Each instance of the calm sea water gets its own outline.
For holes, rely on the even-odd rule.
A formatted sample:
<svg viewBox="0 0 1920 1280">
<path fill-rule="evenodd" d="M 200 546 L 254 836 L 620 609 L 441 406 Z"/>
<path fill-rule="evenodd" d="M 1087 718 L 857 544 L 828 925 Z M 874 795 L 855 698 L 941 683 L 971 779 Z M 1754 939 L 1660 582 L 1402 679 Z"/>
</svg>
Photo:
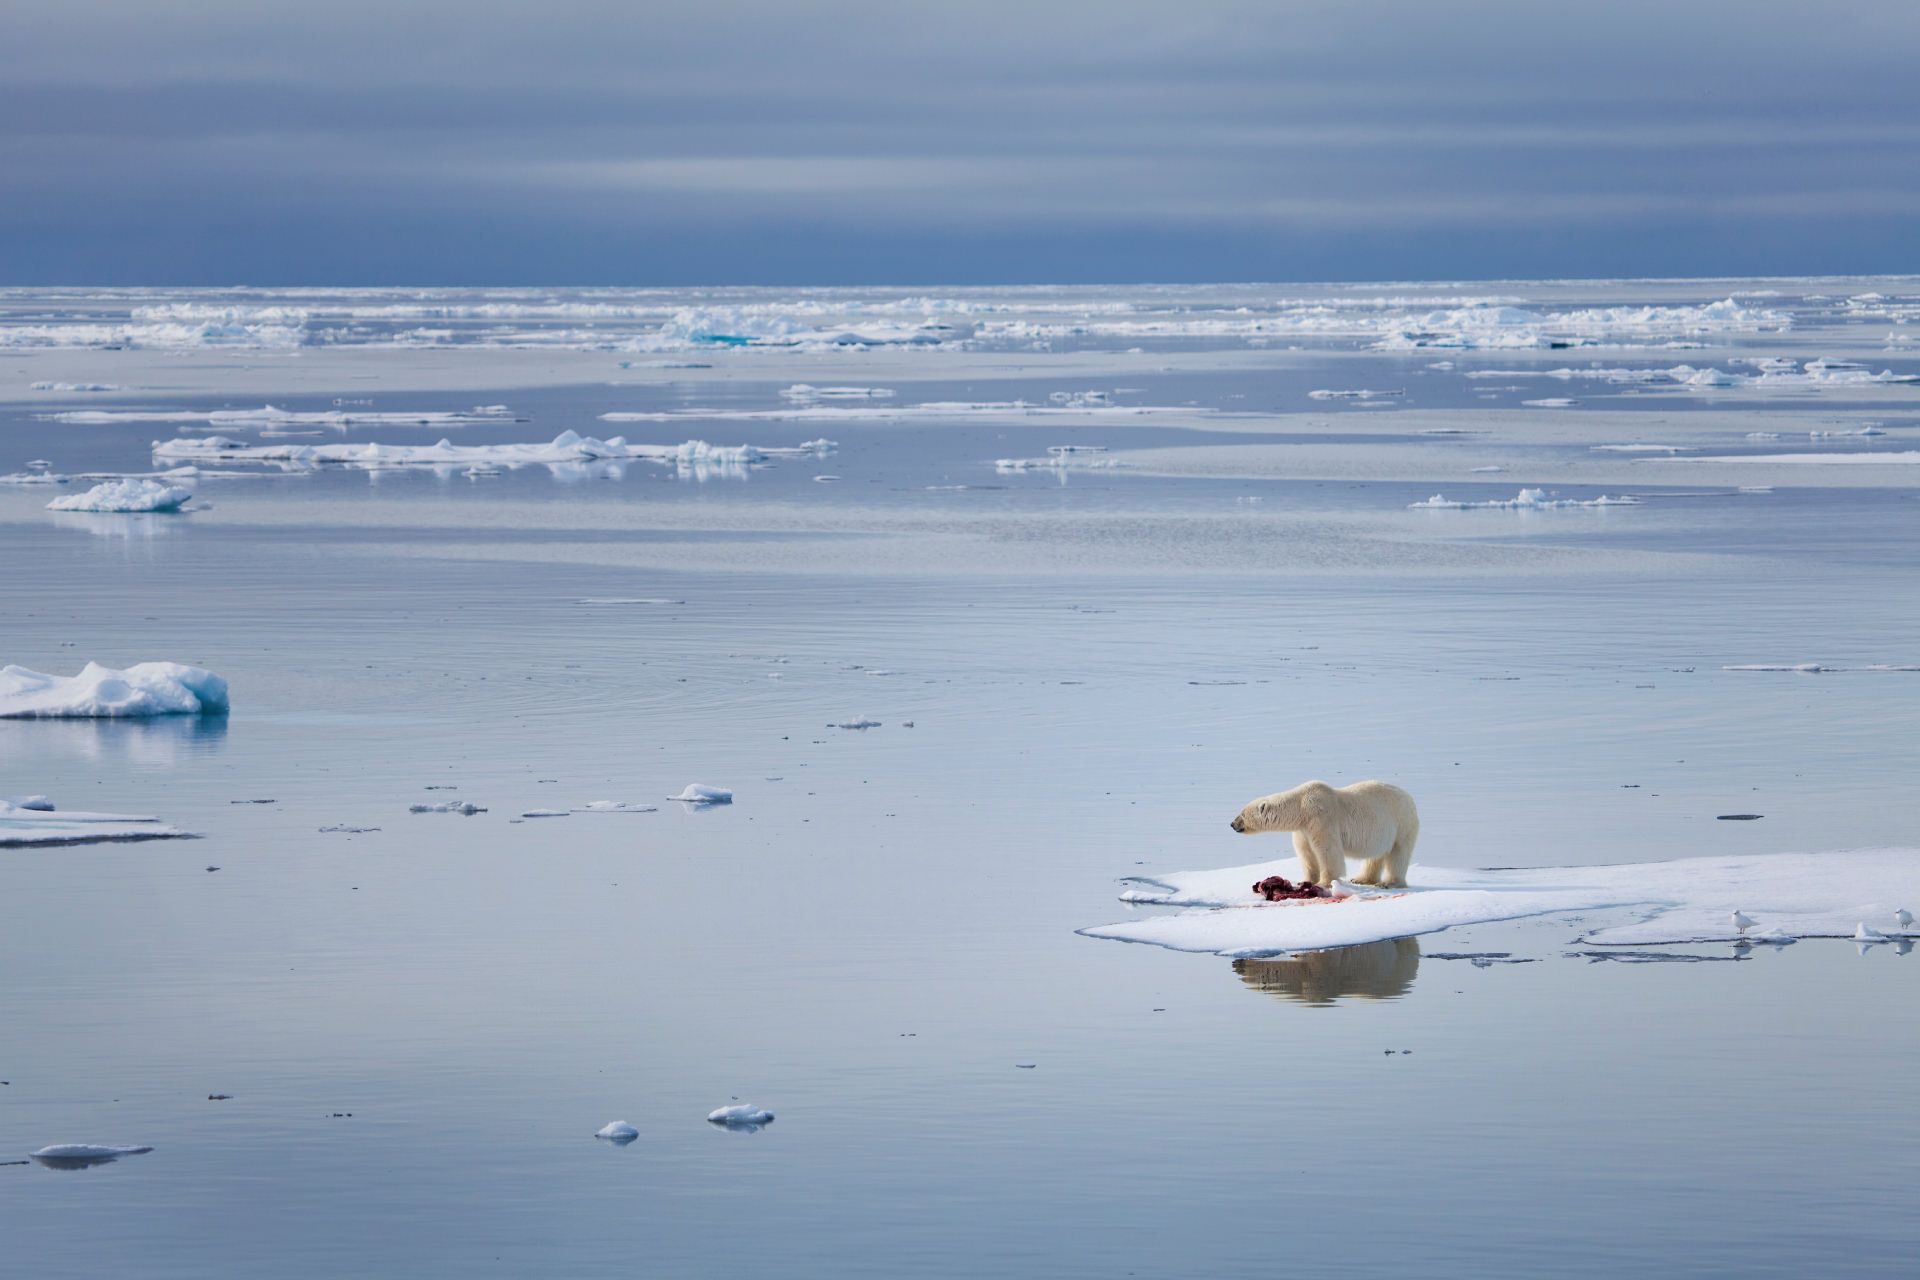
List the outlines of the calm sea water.
<svg viewBox="0 0 1920 1280">
<path fill-rule="evenodd" d="M 525 342 L 484 341 L 497 313 L 428 350 L 388 345 L 400 320 L 328 320 L 312 297 L 6 298 L 0 332 L 135 322 L 135 307 L 206 307 L 239 333 L 19 340 L 0 361 L 0 470 L 138 471 L 175 423 L 48 421 L 50 411 L 243 407 L 451 409 L 502 401 L 528 421 L 444 430 L 361 426 L 321 438 L 478 444 L 586 433 L 784 445 L 825 433 L 838 454 L 702 481 L 644 463 L 466 476 L 352 471 L 196 481 L 205 512 L 172 517 L 53 515 L 44 488 L 0 488 L 4 660 L 47 671 L 162 658 L 208 665 L 234 684 L 225 722 L 0 723 L 0 793 L 47 792 L 64 806 L 159 814 L 205 839 L 0 853 L 0 1157 L 59 1142 L 150 1143 L 153 1153 L 81 1171 L 0 1167 L 0 1231 L 23 1266 L 87 1276 L 1108 1275 L 1769 1276 L 1902 1274 L 1916 1253 L 1915 958 L 1833 942 L 1635 965 L 1574 954 L 1581 921 L 1538 920 L 1262 963 L 1082 939 L 1073 929 L 1121 918 L 1120 876 L 1273 857 L 1225 826 L 1246 799 L 1309 778 L 1389 777 L 1421 799 L 1423 861 L 1464 865 L 1588 863 L 1912 842 L 1918 675 L 1727 673 L 1737 662 L 1913 663 L 1916 492 L 1895 463 L 1840 485 L 1804 467 L 1763 498 L 1661 477 L 1638 508 L 1407 513 L 1440 483 L 1459 497 L 1509 497 L 1525 474 L 1475 477 L 1397 417 L 1568 393 L 1534 385 L 1489 403 L 1465 369 L 1570 359 L 1565 349 L 1376 351 L 1379 333 L 1300 334 L 1307 351 L 1269 353 L 1217 328 L 1272 291 L 1046 296 L 1048 322 L 1095 332 L 950 336 L 927 349 L 716 351 L 702 372 L 628 368 L 563 309 Z M 1865 349 L 1874 370 L 1915 364 L 1879 349 L 1911 284 L 1461 286 L 1564 314 L 1595 306 L 1692 306 L 1768 287 L 1785 329 L 1705 333 L 1706 348 L 1575 353 L 1632 368 Z M 599 412 L 694 405 L 766 411 L 795 380 L 894 386 L 899 403 L 1028 399 L 1100 387 L 1133 404 L 1278 414 L 1228 427 L 1200 419 L 598 422 Z M 1069 440 L 1113 449 L 1278 441 L 1434 460 L 1432 481 L 1147 474 L 1145 469 L 1003 474 L 991 462 Z M 1892 383 L 1713 403 L 1783 434 L 1872 413 L 1890 453 L 1913 434 L 1912 388 Z M 1607 441 L 1621 412 L 1678 417 L 1700 401 L 1596 394 L 1572 391 Z M 1366 413 L 1309 401 L 1312 388 L 1409 386 L 1411 405 Z M 1100 304 L 1183 317 L 1188 333 L 1100 333 Z M 714 301 L 647 295 L 611 343 Z M 737 1099 L 778 1113 L 760 1132 L 721 1131 L 702 1117 Z M 1563 434 L 1515 445 L 1550 473 L 1592 453 Z M 692 781 L 733 787 L 736 804 L 697 813 L 662 799 Z M 658 802 L 658 813 L 519 819 L 596 800 Z M 488 807 L 475 817 L 408 814 L 409 803 L 452 797 Z M 1033 299 L 1013 292 L 957 309 L 968 325 Z M 86 378 L 119 392 L 30 392 L 31 381 Z M 614 1118 L 641 1130 L 625 1148 L 589 1136 Z M 1477 950 L 1534 962 L 1482 967 L 1443 955 Z M 727 295 L 724 306 L 776 310 L 782 295 Z M 407 306 L 503 306 L 457 293 Z"/>
</svg>

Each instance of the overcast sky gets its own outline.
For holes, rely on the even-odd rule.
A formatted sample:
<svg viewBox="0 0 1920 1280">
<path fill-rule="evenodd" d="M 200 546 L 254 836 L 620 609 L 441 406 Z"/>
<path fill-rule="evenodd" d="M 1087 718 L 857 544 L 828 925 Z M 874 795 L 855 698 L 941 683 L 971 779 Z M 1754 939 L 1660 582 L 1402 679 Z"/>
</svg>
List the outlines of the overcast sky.
<svg viewBox="0 0 1920 1280">
<path fill-rule="evenodd" d="M 1607 3 L 1186 0 L 927 4 L 741 0 L 589 2 L 172 0 L 20 0 L 0 23 L 0 283 L 927 283 L 1375 279 L 1912 272 L 1920 259 L 1920 2 L 1611 0 Z"/>
</svg>

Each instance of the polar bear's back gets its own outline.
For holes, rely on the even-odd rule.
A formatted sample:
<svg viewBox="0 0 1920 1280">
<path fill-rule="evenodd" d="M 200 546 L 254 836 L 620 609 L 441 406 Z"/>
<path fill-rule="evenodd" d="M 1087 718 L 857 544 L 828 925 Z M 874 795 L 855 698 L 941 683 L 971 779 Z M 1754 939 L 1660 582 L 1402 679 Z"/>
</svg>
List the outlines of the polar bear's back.
<svg viewBox="0 0 1920 1280">
<path fill-rule="evenodd" d="M 1402 788 L 1377 780 L 1367 780 L 1344 787 L 1328 789 L 1334 801 L 1331 815 L 1342 844 L 1351 856 L 1370 858 L 1384 857 L 1400 844 L 1410 847 L 1419 830 L 1418 812 L 1413 797 Z"/>
</svg>

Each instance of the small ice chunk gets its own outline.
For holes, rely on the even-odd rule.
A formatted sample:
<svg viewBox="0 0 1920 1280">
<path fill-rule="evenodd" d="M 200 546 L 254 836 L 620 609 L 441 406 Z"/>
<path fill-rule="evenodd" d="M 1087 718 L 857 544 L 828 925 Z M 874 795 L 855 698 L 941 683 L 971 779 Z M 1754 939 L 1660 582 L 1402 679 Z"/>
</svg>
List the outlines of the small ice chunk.
<svg viewBox="0 0 1920 1280">
<path fill-rule="evenodd" d="M 666 798 L 696 805 L 731 804 L 733 799 L 733 792 L 728 789 L 690 782 L 680 794 Z"/>
<path fill-rule="evenodd" d="M 623 1121 L 615 1121 L 609 1123 L 595 1133 L 593 1137 L 623 1145 L 631 1142 L 638 1138 L 639 1130 L 631 1124 Z"/>
<path fill-rule="evenodd" d="M 99 483 L 83 494 L 72 494 L 57 498 L 47 504 L 48 510 L 123 513 L 176 512 L 194 496 L 189 489 L 145 478 L 129 478 Z"/>
<path fill-rule="evenodd" d="M 749 1104 L 737 1104 L 716 1109 L 707 1118 L 710 1123 L 730 1127 L 758 1127 L 772 1122 L 775 1118 L 774 1113 Z"/>
<path fill-rule="evenodd" d="M 1879 943 L 1889 941 L 1888 935 L 1864 922 L 1859 922 L 1852 940 L 1861 943 Z"/>
<path fill-rule="evenodd" d="M 625 802 L 601 800 L 592 802 L 571 811 L 578 813 L 649 813 L 657 811 L 657 806 L 636 802 Z"/>
<path fill-rule="evenodd" d="M 467 801 L 436 802 L 413 803 L 409 807 L 409 813 L 455 813 L 468 816 L 487 812 L 486 808 Z"/>
<path fill-rule="evenodd" d="M 154 1149 L 150 1146 L 110 1145 L 76 1143 L 51 1145 L 29 1153 L 29 1158 L 54 1168 L 79 1168 L 87 1165 L 107 1163 L 125 1156 L 148 1153 Z"/>
<path fill-rule="evenodd" d="M 570 816 L 571 810 L 540 808 L 524 811 L 519 815 L 523 818 L 558 818 Z"/>
</svg>

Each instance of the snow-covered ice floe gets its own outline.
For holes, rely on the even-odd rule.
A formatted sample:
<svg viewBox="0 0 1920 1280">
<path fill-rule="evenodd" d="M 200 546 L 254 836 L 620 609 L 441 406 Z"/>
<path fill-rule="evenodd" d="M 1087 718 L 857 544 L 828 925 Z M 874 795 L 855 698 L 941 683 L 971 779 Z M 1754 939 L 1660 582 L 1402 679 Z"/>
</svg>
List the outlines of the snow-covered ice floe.
<svg viewBox="0 0 1920 1280">
<path fill-rule="evenodd" d="M 130 478 L 103 482 L 80 494 L 72 494 L 57 498 L 47 504 L 48 510 L 67 511 L 122 513 L 177 512 L 194 496 L 189 489 L 146 478 Z"/>
<path fill-rule="evenodd" d="M 417 802 L 409 805 L 409 813 L 453 813 L 468 816 L 489 811 L 484 807 L 468 801 L 448 801 L 444 802 Z"/>
<path fill-rule="evenodd" d="M 1779 663 L 1755 663 L 1750 664 L 1725 665 L 1721 669 L 1726 671 L 1813 674 L 1855 672 L 1920 672 L 1920 665 L 1888 664 L 1871 664 L 1860 666 L 1840 666 L 1816 663 L 1783 664 Z"/>
<path fill-rule="evenodd" d="M 1404 389 L 1317 389 L 1308 392 L 1309 398 L 1317 400 L 1343 400 L 1366 401 L 1387 398 L 1402 397 L 1406 394 Z"/>
<path fill-rule="evenodd" d="M 1832 465 L 1920 465 L 1920 451 L 1883 451 L 1882 452 L 1715 455 L 1659 460 L 1693 464 Z"/>
<path fill-rule="evenodd" d="M 823 404 L 799 401 L 793 407 L 769 410 L 742 410 L 722 408 L 692 408 L 668 411 L 612 411 L 599 414 L 599 420 L 613 423 L 690 421 L 708 419 L 783 421 L 889 421 L 924 418 L 991 417 L 1050 417 L 1059 418 L 1160 416 L 1164 415 L 1209 416 L 1218 411 L 1200 406 L 1123 405 L 1077 398 L 1063 402 L 1044 404 L 1026 401 L 930 402 L 908 405 Z"/>
<path fill-rule="evenodd" d="M 99 393 L 120 391 L 121 387 L 115 384 L 101 383 L 84 383 L 53 381 L 37 381 L 32 383 L 30 389 L 37 391 L 70 392 L 75 393 Z"/>
<path fill-rule="evenodd" d="M 1131 878 L 1123 902 L 1197 909 L 1078 930 L 1086 936 L 1233 956 L 1259 956 L 1355 945 L 1496 921 L 1568 913 L 1619 912 L 1624 922 L 1589 926 L 1579 941 L 1600 946 L 1738 942 L 1752 931 L 1775 939 L 1853 938 L 1863 921 L 1893 937 L 1904 936 L 1896 915 L 1903 902 L 1920 898 L 1920 848 L 1883 848 L 1819 853 L 1789 853 L 1584 867 L 1465 869 L 1415 865 L 1409 890 L 1356 890 L 1350 898 L 1265 902 L 1249 886 L 1273 874 L 1296 878 L 1303 874 L 1296 858 L 1223 869 Z M 1732 923 L 1737 911 L 1753 922 L 1746 931 Z"/>
<path fill-rule="evenodd" d="M 303 425 L 341 427 L 379 425 L 435 427 L 451 427 L 527 420 L 515 417 L 505 405 L 476 406 L 466 411 L 409 411 L 354 409 L 310 411 L 286 410 L 267 404 L 260 409 L 234 410 L 83 410 L 56 412 L 38 415 L 43 420 L 76 425 L 104 425 L 139 422 L 204 422 L 215 427 L 241 428 Z"/>
<path fill-rule="evenodd" d="M 715 1109 L 707 1118 L 710 1123 L 731 1128 L 759 1127 L 772 1122 L 775 1118 L 774 1113 L 749 1104 L 738 1104 Z"/>
<path fill-rule="evenodd" d="M 591 802 L 570 811 L 574 813 L 607 813 L 624 814 L 657 812 L 657 806 L 639 802 L 626 802 L 601 800 Z"/>
<path fill-rule="evenodd" d="M 76 811 L 58 811 L 43 795 L 0 801 L 0 847 L 20 847 L 177 838 L 191 838 L 192 833 L 161 823 L 157 817 Z"/>
<path fill-rule="evenodd" d="M 1532 510 L 1578 507 L 1593 508 L 1632 505 L 1639 505 L 1639 499 L 1627 496 L 1614 497 L 1605 495 L 1590 500 L 1556 499 L 1549 496 L 1549 491 L 1537 488 L 1522 488 L 1513 499 L 1473 502 L 1448 500 L 1443 495 L 1437 494 L 1425 500 L 1409 504 L 1410 509 L 1429 510 L 1509 509 Z"/>
<path fill-rule="evenodd" d="M 821 399 L 853 399 L 891 398 L 896 394 L 894 390 L 887 388 L 856 386 L 816 386 L 804 383 L 795 383 L 779 393 L 785 398 L 798 401 L 811 401 Z"/>
<path fill-rule="evenodd" d="M 169 662 L 148 662 L 117 670 L 89 662 L 77 676 L 62 677 L 11 665 L 0 669 L 0 718 L 107 718 L 176 715 L 223 715 L 230 709 L 227 681 L 205 669 Z"/>
<path fill-rule="evenodd" d="M 730 789 L 694 783 L 687 785 L 681 793 L 667 798 L 673 800 L 695 805 L 731 804 L 734 795 Z"/>
<path fill-rule="evenodd" d="M 607 1124 L 592 1136 L 623 1146 L 639 1138 L 639 1130 L 631 1124 L 623 1121 L 617 1121 Z"/>
<path fill-rule="evenodd" d="M 747 467 L 775 459 L 825 456 L 838 448 L 833 440 L 815 439 L 794 447 L 716 446 L 695 439 L 679 445 L 632 444 L 622 437 L 600 440 L 568 430 L 546 443 L 457 446 L 447 439 L 426 446 L 366 443 L 252 445 L 222 436 L 155 441 L 152 456 L 161 460 L 283 463 L 301 466 L 340 465 L 363 468 L 494 465 L 511 466 L 633 459 L 683 467 Z"/>
</svg>

